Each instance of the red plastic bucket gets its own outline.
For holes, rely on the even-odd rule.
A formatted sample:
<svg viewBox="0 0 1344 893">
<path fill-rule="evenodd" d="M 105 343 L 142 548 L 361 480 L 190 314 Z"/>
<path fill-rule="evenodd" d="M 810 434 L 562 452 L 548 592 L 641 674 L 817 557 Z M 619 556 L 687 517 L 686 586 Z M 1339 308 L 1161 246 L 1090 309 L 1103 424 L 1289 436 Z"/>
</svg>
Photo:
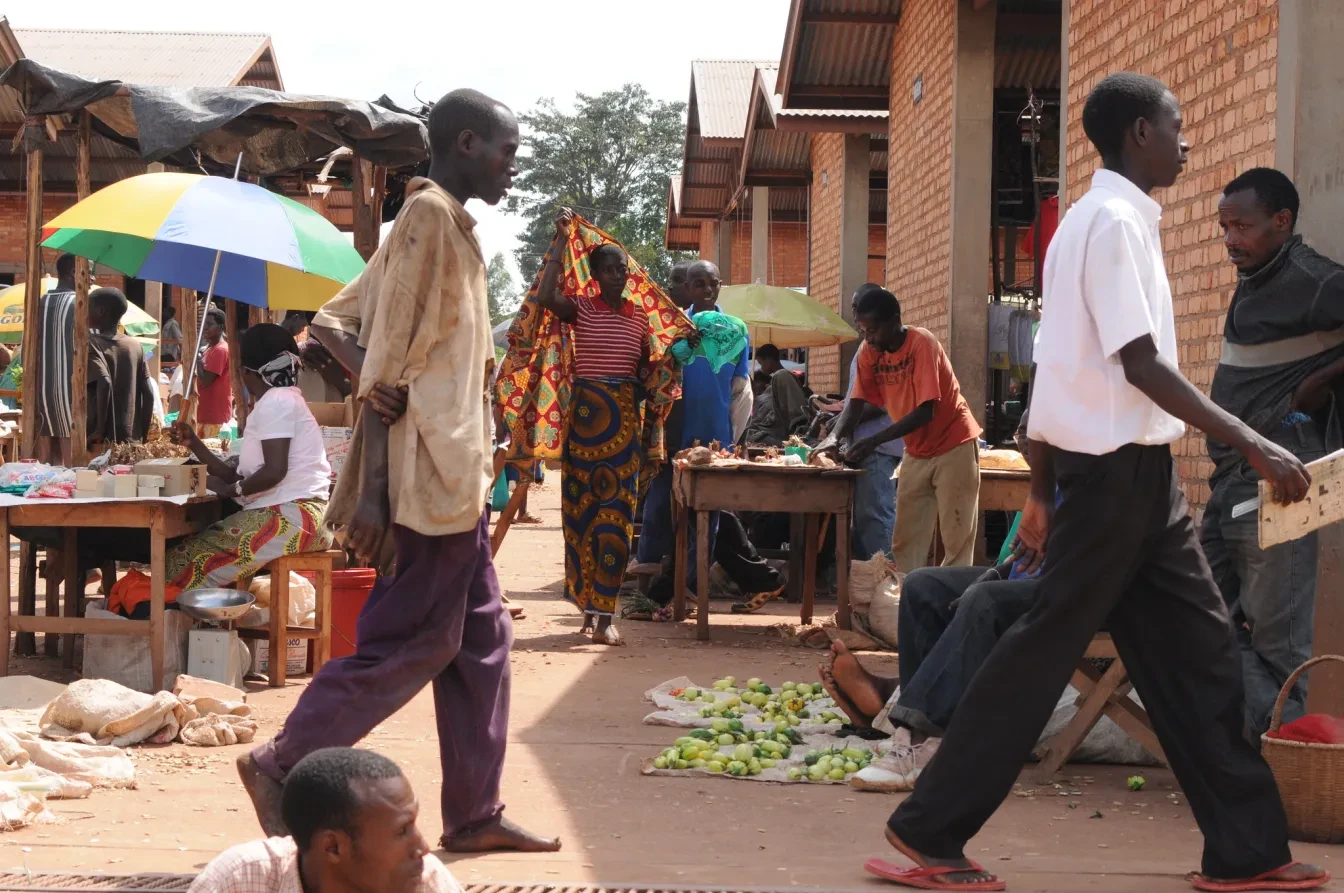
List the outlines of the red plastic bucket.
<svg viewBox="0 0 1344 893">
<path fill-rule="evenodd" d="M 377 580 L 377 570 L 369 568 L 333 570 L 331 600 L 332 614 L 331 657 L 336 658 L 353 654 L 356 649 L 356 634 L 357 620 Z"/>
</svg>

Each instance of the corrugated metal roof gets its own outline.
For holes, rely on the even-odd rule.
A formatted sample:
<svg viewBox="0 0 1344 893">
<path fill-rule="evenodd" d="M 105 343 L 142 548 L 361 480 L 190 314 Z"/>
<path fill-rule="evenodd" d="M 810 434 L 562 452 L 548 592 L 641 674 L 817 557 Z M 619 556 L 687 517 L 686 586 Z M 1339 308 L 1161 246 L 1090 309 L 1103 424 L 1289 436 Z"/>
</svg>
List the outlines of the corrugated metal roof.
<svg viewBox="0 0 1344 893">
<path fill-rule="evenodd" d="M 741 140 L 745 129 L 747 114 L 757 67 L 768 63 L 734 60 L 698 60 L 692 62 L 692 101 L 700 135 L 706 139 L 728 139 Z"/>
<path fill-rule="evenodd" d="M 237 84 L 250 70 L 261 54 L 270 50 L 270 38 L 262 33 L 118 31 L 14 28 L 14 32 L 26 56 L 44 65 L 92 79 L 113 78 L 131 83 L 165 86 L 231 86 Z M 279 82 L 273 55 L 265 73 L 275 80 L 257 78 L 257 85 L 275 88 Z"/>
<path fill-rule="evenodd" d="M 995 88 L 1036 89 L 1059 89 L 1062 66 L 1060 36 L 1057 28 L 1053 34 L 1012 35 L 1000 38 L 996 43 L 995 62 Z"/>
<path fill-rule="evenodd" d="M 886 108 L 890 100 L 884 95 L 890 81 L 890 50 L 896 24 L 878 19 L 899 16 L 903 0 L 794 0 L 787 28 L 777 89 L 786 99 L 785 105 L 791 108 Z M 845 87 L 862 88 L 846 92 Z"/>
</svg>

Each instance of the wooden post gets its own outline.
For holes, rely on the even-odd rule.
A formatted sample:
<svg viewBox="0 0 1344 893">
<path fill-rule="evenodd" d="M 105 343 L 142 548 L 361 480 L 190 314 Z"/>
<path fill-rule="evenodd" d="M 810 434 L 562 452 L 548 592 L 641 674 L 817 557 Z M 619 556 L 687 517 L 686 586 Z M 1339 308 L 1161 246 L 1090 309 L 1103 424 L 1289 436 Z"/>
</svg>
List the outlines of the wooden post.
<svg viewBox="0 0 1344 893">
<path fill-rule="evenodd" d="M 181 289 L 180 321 L 183 332 L 183 340 L 181 358 L 184 386 L 187 372 L 196 361 L 194 353 L 200 320 L 199 315 L 200 311 L 197 291 L 189 289 Z M 194 424 L 194 413 L 196 402 L 190 399 L 191 394 L 183 393 L 184 404 L 191 407 L 193 417 L 181 420 Z"/>
<path fill-rule="evenodd" d="M 233 397 L 235 405 L 235 416 L 237 423 L 237 433 L 240 438 L 244 432 L 248 411 L 248 407 L 244 394 L 238 324 L 237 319 L 237 302 L 231 299 L 223 300 L 226 323 L 225 329 L 229 355 L 229 372 Z"/>
<path fill-rule="evenodd" d="M 43 209 L 43 153 L 37 143 L 44 131 L 44 121 L 41 117 L 28 116 L 25 121 L 27 195 L 25 245 L 25 324 L 22 341 L 22 386 L 21 448 L 24 459 L 35 459 L 38 424 L 37 399 L 40 383 L 41 288 L 42 274 L 41 233 Z"/>
<path fill-rule="evenodd" d="M 269 322 L 267 309 L 255 306 L 249 306 L 248 315 L 248 327 L 254 326 Z M 285 318 L 282 315 L 281 322 Z"/>
<path fill-rule="evenodd" d="M 89 340 L 89 309 L 88 298 L 91 282 L 90 265 L 88 260 L 77 256 L 73 336 L 74 351 L 71 389 L 71 452 L 72 464 L 77 467 L 85 466 L 89 460 L 87 443 L 87 420 L 88 414 L 87 379 Z M 82 202 L 91 192 L 90 130 L 91 117 L 87 110 L 80 110 L 77 132 L 76 179 L 77 199 Z M 73 646 L 73 635 L 67 640 Z"/>
<path fill-rule="evenodd" d="M 163 313 L 163 283 L 145 281 L 145 311 L 160 325 L 160 331 L 157 337 L 157 344 L 152 356 L 149 361 L 150 380 L 158 387 L 163 347 L 162 337 Z M 147 165 L 147 171 L 152 174 L 166 171 L 164 164 L 155 162 Z"/>
<path fill-rule="evenodd" d="M 382 215 L 375 213 L 373 205 L 374 181 L 374 169 L 372 164 L 356 155 L 352 159 L 352 200 L 354 247 L 367 262 L 377 248 L 378 228 L 375 218 Z"/>
</svg>

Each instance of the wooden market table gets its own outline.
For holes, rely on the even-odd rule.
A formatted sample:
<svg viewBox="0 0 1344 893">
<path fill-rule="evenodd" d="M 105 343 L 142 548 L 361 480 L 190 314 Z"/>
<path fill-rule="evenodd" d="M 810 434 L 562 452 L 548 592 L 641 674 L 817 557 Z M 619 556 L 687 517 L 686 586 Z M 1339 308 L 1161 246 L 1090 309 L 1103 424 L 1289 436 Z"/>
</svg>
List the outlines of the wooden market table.
<svg viewBox="0 0 1344 893">
<path fill-rule="evenodd" d="M 1005 469 L 993 469 L 981 467 L 980 474 L 979 511 L 1003 511 L 1013 513 L 1021 511 L 1025 504 L 1030 493 L 1031 474 L 1029 470 Z"/>
<path fill-rule="evenodd" d="M 850 527 L 856 479 L 863 471 L 855 469 L 773 465 L 754 463 L 696 466 L 674 464 L 673 499 L 676 518 L 676 541 L 674 583 L 674 620 L 685 620 L 685 593 L 688 570 L 688 532 L 690 511 L 697 513 L 697 639 L 709 640 L 709 573 L 712 552 L 709 540 L 709 511 L 747 511 L 801 514 L 804 518 L 801 621 L 810 624 L 814 608 L 816 569 L 821 518 L 832 515 L 836 527 L 837 621 L 841 629 L 851 628 L 848 584 Z"/>
<path fill-rule="evenodd" d="M 164 665 L 165 633 L 164 616 L 166 572 L 166 545 L 168 540 L 198 532 L 220 518 L 221 500 L 216 496 L 145 499 L 29 499 L 0 495 L 0 621 L 0 641 L 7 651 L 10 632 L 62 634 L 67 655 L 72 653 L 73 636 L 82 634 L 146 636 L 149 640 L 153 685 L 161 686 Z M 81 528 L 146 529 L 150 535 L 151 599 L 150 620 L 91 619 L 78 616 L 81 587 L 77 581 L 79 564 L 78 536 Z M 11 552 L 8 546 L 11 528 L 60 528 L 64 531 L 65 597 L 62 617 L 11 614 L 10 587 Z M 8 674 L 8 660 L 0 660 L 0 677 Z"/>
</svg>

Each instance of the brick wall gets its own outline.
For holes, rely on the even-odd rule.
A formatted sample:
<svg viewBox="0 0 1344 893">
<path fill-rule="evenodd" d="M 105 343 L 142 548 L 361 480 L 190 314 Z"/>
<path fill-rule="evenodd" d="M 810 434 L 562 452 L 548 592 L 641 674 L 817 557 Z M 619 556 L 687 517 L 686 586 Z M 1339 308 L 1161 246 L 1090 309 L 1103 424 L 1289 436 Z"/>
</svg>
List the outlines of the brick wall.
<svg viewBox="0 0 1344 893">
<path fill-rule="evenodd" d="M 27 279 L 23 272 L 25 264 L 26 193 L 0 193 L 0 272 L 18 274 L 15 279 Z M 75 197 L 71 195 L 46 194 L 43 203 L 43 222 L 49 221 L 75 203 Z M 44 250 L 43 254 L 48 273 L 54 274 L 54 265 L 58 252 Z"/>
<path fill-rule="evenodd" d="M 951 127 L 956 2 L 949 0 L 905 0 L 892 48 L 888 200 L 886 285 L 899 298 L 906 323 L 929 329 L 949 347 L 951 152 Z M 922 77 L 923 93 L 920 102 L 912 106 L 912 89 L 917 77 Z"/>
<path fill-rule="evenodd" d="M 1217 361 L 1225 311 L 1235 284 L 1235 271 L 1226 257 L 1217 223 L 1217 203 L 1225 183 L 1249 167 L 1274 164 L 1278 3 L 1273 0 L 1070 0 L 1067 169 L 1069 201 L 1082 196 L 1099 161 L 1081 129 L 1081 111 L 1088 91 L 1107 73 L 1132 69 L 1166 81 L 1180 101 L 1191 152 L 1186 170 L 1175 186 L 1153 196 L 1163 203 L 1163 243 L 1173 291 L 1182 372 L 1207 392 Z M 1208 501 L 1208 463 L 1203 434 L 1190 434 L 1173 448 L 1190 503 L 1199 508 Z"/>
<path fill-rule="evenodd" d="M 772 221 L 770 225 L 768 265 L 765 280 L 766 284 L 788 287 L 807 287 L 807 228 L 806 223 L 778 221 Z M 731 275 L 726 281 L 732 284 L 752 283 L 751 265 L 752 222 L 748 220 L 733 220 L 733 254 Z"/>
<path fill-rule="evenodd" d="M 812 179 L 810 201 L 810 228 L 811 266 L 808 290 L 810 296 L 831 309 L 839 311 L 841 225 L 843 198 L 844 134 L 816 134 L 812 140 L 811 159 Z M 839 347 L 817 347 L 808 350 L 808 384 L 817 393 L 838 392 L 840 388 Z"/>
</svg>

